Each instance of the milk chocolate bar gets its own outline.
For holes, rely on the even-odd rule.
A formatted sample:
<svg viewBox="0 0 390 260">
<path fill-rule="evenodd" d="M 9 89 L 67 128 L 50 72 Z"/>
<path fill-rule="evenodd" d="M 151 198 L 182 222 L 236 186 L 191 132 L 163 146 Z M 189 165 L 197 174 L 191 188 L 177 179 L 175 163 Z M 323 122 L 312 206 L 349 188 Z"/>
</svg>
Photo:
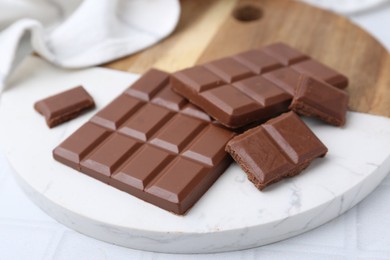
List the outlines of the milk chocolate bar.
<svg viewBox="0 0 390 260">
<path fill-rule="evenodd" d="M 70 120 L 78 116 L 84 112 L 95 107 L 94 100 L 82 86 L 79 86 L 49 97 L 35 103 L 34 106 L 35 110 L 44 116 L 45 116 L 46 122 L 50 129 L 62 123 Z"/>
<path fill-rule="evenodd" d="M 236 136 L 228 142 L 226 149 L 246 173 L 249 180 L 255 184 L 255 186 L 261 190 L 267 186 L 280 180 L 286 177 L 291 177 L 296 175 L 309 166 L 312 160 L 318 157 L 323 157 L 327 152 L 327 148 L 294 112 L 288 112 L 268 121 L 264 124 L 255 128 L 249 130 L 240 135 Z"/>
<path fill-rule="evenodd" d="M 345 88 L 349 82 L 346 77 L 293 48 L 281 43 L 276 43 L 260 49 L 252 50 L 228 57 L 212 61 L 208 63 L 179 71 L 172 75 L 171 80 L 173 90 L 188 99 L 224 125 L 230 128 L 239 128 L 255 121 L 264 121 L 287 111 L 297 86 L 300 74 L 305 73 L 339 88 Z"/>
<path fill-rule="evenodd" d="M 233 137 L 234 133 L 213 123 L 204 112 L 190 104 L 183 98 L 171 91 L 168 81 L 169 74 L 156 70 L 150 70 L 122 94 L 100 111 L 52 151 L 56 160 L 94 178 L 164 209 L 182 215 L 200 198 L 231 163 L 231 158 L 224 150 L 226 143 Z"/>
</svg>

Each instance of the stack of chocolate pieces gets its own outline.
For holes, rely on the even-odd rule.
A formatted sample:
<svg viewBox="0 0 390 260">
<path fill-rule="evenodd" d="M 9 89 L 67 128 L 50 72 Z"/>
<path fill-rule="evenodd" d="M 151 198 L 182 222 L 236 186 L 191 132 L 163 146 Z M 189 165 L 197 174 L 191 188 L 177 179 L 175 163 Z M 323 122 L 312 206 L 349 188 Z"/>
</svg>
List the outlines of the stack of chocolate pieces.
<svg viewBox="0 0 390 260">
<path fill-rule="evenodd" d="M 170 75 L 164 72 L 152 69 L 70 136 L 53 151 L 54 158 L 64 164 L 157 206 L 180 215 L 185 213 L 200 198 L 232 162 L 228 152 L 247 174 L 249 178 L 260 190 L 283 178 L 299 174 L 315 158 L 325 156 L 327 148 L 304 123 L 297 114 L 317 117 L 328 123 L 338 126 L 344 125 L 349 96 L 343 90 L 348 84 L 348 79 L 341 74 L 300 52 L 282 43 L 277 43 L 258 50 L 253 50 L 183 70 Z M 254 124 L 260 125 L 240 134 L 241 130 Z"/>
</svg>

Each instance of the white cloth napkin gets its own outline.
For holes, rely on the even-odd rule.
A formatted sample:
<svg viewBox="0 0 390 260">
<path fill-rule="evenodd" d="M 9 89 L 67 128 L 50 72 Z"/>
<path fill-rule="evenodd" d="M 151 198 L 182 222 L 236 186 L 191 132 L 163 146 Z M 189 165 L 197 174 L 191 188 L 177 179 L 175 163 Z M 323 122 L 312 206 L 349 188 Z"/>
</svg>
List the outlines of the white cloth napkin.
<svg viewBox="0 0 390 260">
<path fill-rule="evenodd" d="M 45 0 L 0 0 L 0 30 L 4 30 L 0 34 L 0 94 L 4 86 L 6 79 L 18 63 L 33 50 L 45 59 L 54 64 L 66 68 L 78 68 L 102 64 L 136 52 L 154 44 L 170 34 L 174 29 L 178 21 L 180 13 L 180 6 L 178 0 Z"/>
</svg>

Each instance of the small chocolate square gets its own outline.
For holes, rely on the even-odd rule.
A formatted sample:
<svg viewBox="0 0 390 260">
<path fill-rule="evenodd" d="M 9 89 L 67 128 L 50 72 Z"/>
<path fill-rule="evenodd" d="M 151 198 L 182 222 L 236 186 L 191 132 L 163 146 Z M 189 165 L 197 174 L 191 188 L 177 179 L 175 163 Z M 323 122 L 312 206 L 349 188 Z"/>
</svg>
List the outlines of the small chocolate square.
<svg viewBox="0 0 390 260">
<path fill-rule="evenodd" d="M 290 106 L 290 109 L 302 115 L 313 117 L 317 117 L 330 124 L 337 126 L 341 126 L 345 124 L 349 98 L 346 92 L 330 85 L 325 82 L 316 79 L 306 75 L 301 75 L 296 93 Z"/>
<path fill-rule="evenodd" d="M 231 83 L 238 80 L 254 75 L 254 73 L 248 68 L 237 61 L 231 58 L 224 58 L 222 59 L 216 60 L 206 64 L 203 66 L 206 68 L 217 75 L 221 78 L 226 82 Z"/>
<path fill-rule="evenodd" d="M 229 141 L 226 147 L 226 151 L 230 153 L 234 159 L 248 175 L 248 179 L 253 182 L 255 186 L 261 190 L 267 186 L 280 180 L 286 177 L 291 177 L 296 175 L 309 166 L 312 160 L 318 157 L 323 157 L 327 152 L 327 148 L 294 112 L 288 112 L 268 121 L 262 125 L 251 129 L 235 137 Z"/>
<path fill-rule="evenodd" d="M 44 116 L 45 116 L 46 122 L 50 129 L 62 123 L 70 120 L 78 116 L 84 112 L 95 107 L 95 104 L 93 99 L 89 94 L 82 86 L 79 86 L 49 97 L 35 103 L 34 106 L 35 110 Z"/>
<path fill-rule="evenodd" d="M 295 94 L 296 87 L 298 83 L 299 79 L 300 73 L 294 70 L 289 67 L 285 67 L 285 68 L 278 69 L 264 74 L 263 76 L 270 81 L 291 95 Z"/>
<path fill-rule="evenodd" d="M 233 56 L 233 58 L 246 66 L 251 69 L 254 73 L 259 74 L 265 73 L 265 72 L 283 67 L 283 65 L 282 64 L 278 62 L 278 60 L 271 56 L 260 50 L 252 50 Z"/>
</svg>

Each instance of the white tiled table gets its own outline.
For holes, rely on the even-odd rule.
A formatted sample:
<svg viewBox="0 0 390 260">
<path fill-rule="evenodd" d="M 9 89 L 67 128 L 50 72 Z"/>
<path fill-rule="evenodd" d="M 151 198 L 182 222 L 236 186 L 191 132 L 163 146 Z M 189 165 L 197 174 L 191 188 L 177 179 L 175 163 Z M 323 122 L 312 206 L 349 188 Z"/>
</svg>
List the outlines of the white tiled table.
<svg viewBox="0 0 390 260">
<path fill-rule="evenodd" d="M 302 235 L 270 245 L 248 250 L 227 253 L 202 255 L 169 255 L 133 250 L 112 245 L 82 235 L 63 226 L 48 216 L 33 204 L 18 187 L 4 158 L 0 152 L 0 259 L 92 259 L 96 260 L 103 259 L 232 259 L 257 259 L 261 257 L 269 259 L 357 259 L 390 259 L 390 211 L 389 207 L 390 195 L 390 175 L 386 178 L 378 188 L 362 202 L 342 216 L 316 229 Z M 390 4 L 389 4 L 362 14 L 350 16 L 351 19 L 369 31 L 376 37 L 390 50 Z"/>
</svg>

